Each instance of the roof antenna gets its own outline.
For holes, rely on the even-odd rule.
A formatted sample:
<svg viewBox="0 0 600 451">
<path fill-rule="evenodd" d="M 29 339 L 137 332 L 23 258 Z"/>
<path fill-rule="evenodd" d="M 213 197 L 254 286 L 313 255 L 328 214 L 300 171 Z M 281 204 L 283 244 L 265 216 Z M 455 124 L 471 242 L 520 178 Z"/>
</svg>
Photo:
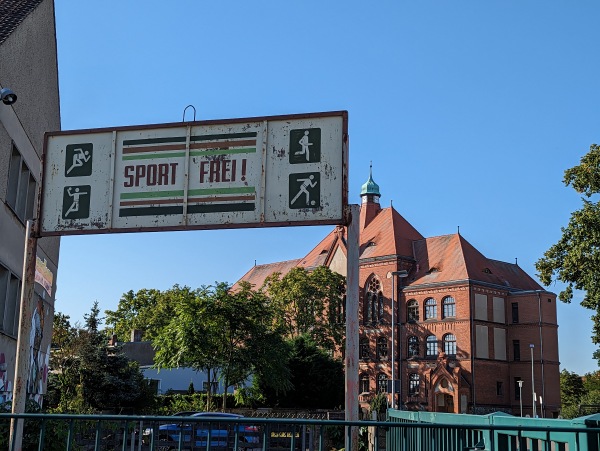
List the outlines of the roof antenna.
<svg viewBox="0 0 600 451">
<path fill-rule="evenodd" d="M 391 198 L 390 203 L 390 207 L 393 208 L 393 201 Z"/>
<path fill-rule="evenodd" d="M 183 111 L 183 115 L 182 122 L 185 122 L 185 117 L 187 109 L 191 107 L 193 110 L 193 121 L 196 121 L 196 110 L 194 106 L 190 104 L 185 107 Z"/>
<path fill-rule="evenodd" d="M 518 260 L 519 259 L 515 258 L 515 265 L 519 266 L 518 265 Z"/>
<path fill-rule="evenodd" d="M 457 226 L 457 234 L 460 235 L 460 226 Z"/>
<path fill-rule="evenodd" d="M 257 264 L 257 260 L 255 258 L 254 262 L 254 266 L 258 265 Z"/>
</svg>

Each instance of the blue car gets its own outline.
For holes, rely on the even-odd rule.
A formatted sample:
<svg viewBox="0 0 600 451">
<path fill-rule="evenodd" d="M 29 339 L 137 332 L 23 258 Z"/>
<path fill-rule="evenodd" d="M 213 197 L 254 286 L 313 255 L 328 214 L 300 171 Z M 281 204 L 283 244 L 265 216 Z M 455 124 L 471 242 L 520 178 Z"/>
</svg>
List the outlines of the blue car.
<svg viewBox="0 0 600 451">
<path fill-rule="evenodd" d="M 259 448 L 259 431 L 256 426 L 245 424 L 236 424 L 231 422 L 244 416 L 236 414 L 217 412 L 184 412 L 175 415 L 183 418 L 179 422 L 159 425 L 158 430 L 158 437 L 154 439 L 155 450 L 160 451 L 178 450 L 181 442 L 181 450 L 191 450 L 195 449 L 202 450 L 206 449 L 210 434 L 210 448 L 228 450 L 233 449 L 235 445 L 235 438 L 237 433 L 238 449 Z M 150 443 L 150 439 L 155 432 L 154 428 L 149 428 L 144 431 L 144 443 Z M 186 421 L 189 419 L 183 417 L 196 418 L 201 418 L 201 421 Z"/>
</svg>

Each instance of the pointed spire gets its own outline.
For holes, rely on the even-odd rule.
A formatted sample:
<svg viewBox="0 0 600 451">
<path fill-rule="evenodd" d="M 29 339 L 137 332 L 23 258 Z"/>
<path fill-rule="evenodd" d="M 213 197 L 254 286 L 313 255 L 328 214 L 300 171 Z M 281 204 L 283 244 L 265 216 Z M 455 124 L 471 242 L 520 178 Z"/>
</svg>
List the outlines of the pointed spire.
<svg viewBox="0 0 600 451">
<path fill-rule="evenodd" d="M 370 171 L 369 178 L 366 183 L 362 185 L 360 196 L 372 195 L 380 197 L 381 195 L 379 189 L 379 185 L 373 180 L 372 173 L 372 160 L 370 163 Z"/>
</svg>

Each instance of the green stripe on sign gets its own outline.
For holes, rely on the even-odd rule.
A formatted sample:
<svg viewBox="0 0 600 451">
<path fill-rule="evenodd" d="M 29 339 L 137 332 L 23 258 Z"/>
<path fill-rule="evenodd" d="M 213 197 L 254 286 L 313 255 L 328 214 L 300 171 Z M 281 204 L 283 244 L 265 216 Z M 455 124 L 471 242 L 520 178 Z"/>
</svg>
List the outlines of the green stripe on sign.
<svg viewBox="0 0 600 451">
<path fill-rule="evenodd" d="M 156 198 L 182 198 L 184 194 L 184 190 L 174 190 L 170 191 L 146 192 L 121 193 L 120 198 L 121 200 L 130 199 Z"/>
<path fill-rule="evenodd" d="M 123 161 L 132 160 L 157 159 L 164 158 L 170 158 L 185 157 L 185 152 L 181 152 L 169 153 L 162 152 L 160 153 L 150 153 L 131 155 L 124 155 L 122 158 Z"/>
<path fill-rule="evenodd" d="M 127 140 L 123 140 L 123 145 L 138 145 L 149 144 L 172 143 L 177 143 L 186 142 L 186 136 L 182 137 L 174 137 L 152 138 L 145 139 Z"/>
<path fill-rule="evenodd" d="M 191 136 L 190 140 L 193 142 L 202 141 L 218 140 L 220 139 L 222 140 L 240 138 L 248 138 L 257 136 L 257 132 L 245 132 L 243 133 L 217 134 L 209 135 L 205 135 Z"/>
<path fill-rule="evenodd" d="M 218 155 L 237 154 L 241 154 L 256 153 L 256 148 L 235 148 L 233 149 L 229 149 L 209 150 L 199 151 L 195 150 L 190 152 L 190 156 L 209 156 Z"/>
<path fill-rule="evenodd" d="M 237 188 L 225 188 L 203 189 L 190 189 L 188 192 L 188 196 L 207 195 L 237 194 L 249 194 L 247 193 L 254 194 L 256 189 L 253 187 L 239 187 Z"/>
</svg>

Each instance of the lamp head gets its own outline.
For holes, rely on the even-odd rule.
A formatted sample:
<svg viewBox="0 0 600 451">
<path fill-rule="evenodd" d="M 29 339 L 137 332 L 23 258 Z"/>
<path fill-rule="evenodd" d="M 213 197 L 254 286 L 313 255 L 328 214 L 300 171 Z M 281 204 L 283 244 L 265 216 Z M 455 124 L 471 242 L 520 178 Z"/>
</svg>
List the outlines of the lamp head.
<svg viewBox="0 0 600 451">
<path fill-rule="evenodd" d="M 0 99 L 3 103 L 7 105 L 11 105 L 15 103 L 17 99 L 17 95 L 10 89 L 6 88 L 2 88 L 1 90 L 0 88 Z"/>
</svg>

